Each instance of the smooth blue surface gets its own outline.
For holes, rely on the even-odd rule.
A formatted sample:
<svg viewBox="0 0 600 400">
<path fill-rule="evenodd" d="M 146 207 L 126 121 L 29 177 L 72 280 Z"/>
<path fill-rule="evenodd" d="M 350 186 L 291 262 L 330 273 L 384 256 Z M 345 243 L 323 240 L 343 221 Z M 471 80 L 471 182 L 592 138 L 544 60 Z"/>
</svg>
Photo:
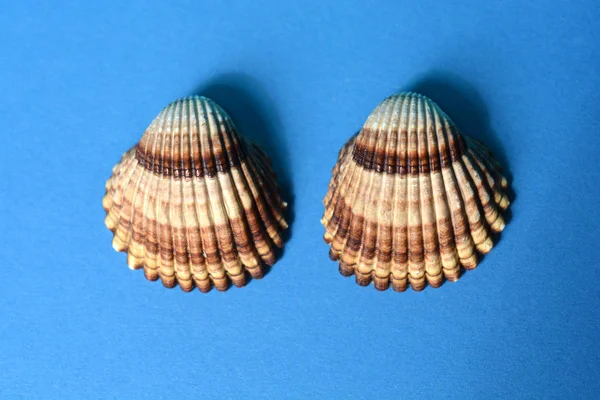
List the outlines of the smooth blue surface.
<svg viewBox="0 0 600 400">
<path fill-rule="evenodd" d="M 345 1 L 252 1 L 242 2 L 173 0 L 164 2 L 18 1 L 4 4 L 0 13 L 0 167 L 0 233 L 0 399 L 116 399 L 219 398 L 364 399 L 600 398 L 599 184 L 600 124 L 600 4 L 596 1 Z M 511 220 L 496 247 L 477 269 L 456 282 L 418 293 L 377 292 L 340 276 L 322 240 L 322 201 L 338 150 L 382 99 L 400 89 L 417 89 L 435 99 L 465 132 L 488 142 L 506 166 L 514 189 Z M 127 269 L 124 255 L 113 251 L 101 204 L 105 180 L 123 152 L 134 144 L 160 109 L 174 99 L 194 93 L 210 95 L 230 113 L 242 133 L 261 142 L 272 158 L 293 206 L 292 232 L 283 257 L 265 278 L 240 289 L 205 294 L 168 290 Z"/>
</svg>

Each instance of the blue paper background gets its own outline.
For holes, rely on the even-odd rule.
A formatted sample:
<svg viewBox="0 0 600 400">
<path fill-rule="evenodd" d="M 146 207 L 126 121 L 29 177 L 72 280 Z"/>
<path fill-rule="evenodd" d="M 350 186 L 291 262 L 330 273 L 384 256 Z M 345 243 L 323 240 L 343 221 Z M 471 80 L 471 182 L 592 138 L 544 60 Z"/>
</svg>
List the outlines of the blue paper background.
<svg viewBox="0 0 600 400">
<path fill-rule="evenodd" d="M 2 174 L 0 181 L 0 399 L 113 399 L 220 398 L 363 399 L 600 398 L 600 306 L 598 249 L 600 118 L 599 2 L 595 1 L 316 1 L 104 1 L 6 2 L 0 13 L 0 155 Z M 512 218 L 498 244 L 477 269 L 456 282 L 418 293 L 377 292 L 340 276 L 322 240 L 322 201 L 338 150 L 382 99 L 398 90 L 417 89 L 437 101 L 464 131 L 487 142 L 506 166 L 514 192 Z M 196 93 L 212 95 L 231 115 L 243 134 L 259 141 L 271 156 L 294 211 L 291 235 L 282 258 L 264 279 L 225 293 L 169 291 L 127 268 L 124 255 L 113 251 L 101 204 L 105 180 L 123 152 L 134 144 L 160 109 L 174 99 Z"/>
</svg>

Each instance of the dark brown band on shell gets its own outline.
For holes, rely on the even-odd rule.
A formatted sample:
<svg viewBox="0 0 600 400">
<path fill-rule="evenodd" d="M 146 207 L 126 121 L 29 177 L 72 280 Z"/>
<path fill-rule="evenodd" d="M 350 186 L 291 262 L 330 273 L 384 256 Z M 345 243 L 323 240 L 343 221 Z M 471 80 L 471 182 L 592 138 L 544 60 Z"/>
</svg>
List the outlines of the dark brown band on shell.
<svg viewBox="0 0 600 400">
<path fill-rule="evenodd" d="M 236 145 L 238 151 L 213 152 L 210 158 L 204 159 L 200 157 L 196 160 L 188 158 L 171 159 L 165 156 L 157 158 L 150 153 L 146 154 L 139 145 L 136 148 L 136 158 L 141 166 L 148 170 L 165 176 L 169 176 L 190 178 L 193 176 L 200 178 L 205 176 L 210 177 L 214 177 L 218 172 L 225 173 L 234 168 L 239 167 L 246 158 L 245 151 Z"/>
<path fill-rule="evenodd" d="M 465 145 L 458 135 L 459 141 L 449 140 L 449 147 L 442 143 L 438 146 L 432 146 L 427 150 L 428 154 L 421 155 L 416 152 L 407 152 L 405 158 L 394 149 L 389 153 L 381 149 L 372 149 L 361 142 L 356 141 L 353 150 L 353 160 L 360 166 L 367 170 L 372 170 L 379 173 L 384 172 L 391 174 L 405 175 L 409 174 L 413 175 L 438 171 L 448 166 L 462 157 Z M 373 134 L 364 127 L 360 134 L 369 135 Z"/>
</svg>

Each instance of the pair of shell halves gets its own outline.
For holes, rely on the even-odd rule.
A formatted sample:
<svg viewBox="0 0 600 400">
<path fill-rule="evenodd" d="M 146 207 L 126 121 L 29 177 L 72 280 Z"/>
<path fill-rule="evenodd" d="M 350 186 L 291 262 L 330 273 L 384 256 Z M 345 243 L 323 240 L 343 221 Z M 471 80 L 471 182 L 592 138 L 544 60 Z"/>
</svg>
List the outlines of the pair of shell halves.
<svg viewBox="0 0 600 400">
<path fill-rule="evenodd" d="M 340 272 L 345 276 L 354 275 L 359 285 L 373 285 L 383 291 L 391 285 L 397 291 L 440 286 L 444 280 L 457 281 L 462 270 L 477 267 L 477 253 L 488 253 L 493 247 L 492 234 L 503 230 L 505 223 L 502 213 L 508 208 L 507 185 L 498 162 L 481 142 L 461 134 L 449 117 L 432 101 L 425 96 L 408 92 L 388 97 L 371 113 L 361 131 L 341 149 L 324 202 L 325 211 L 321 221 L 326 231 L 324 238 L 330 246 L 330 258 L 339 261 Z M 248 274 L 255 278 L 263 277 L 263 267 L 276 262 L 276 249 L 283 246 L 282 232 L 288 227 L 283 215 L 287 204 L 281 199 L 269 159 L 262 150 L 239 135 L 233 123 L 224 110 L 208 98 L 193 96 L 170 103 L 152 122 L 137 145 L 124 154 L 107 183 L 103 205 L 107 213 L 105 224 L 114 233 L 113 248 L 128 253 L 127 262 L 131 269 L 143 268 L 148 280 L 160 279 L 167 288 L 178 285 L 184 290 L 227 290 L 230 282 L 239 287 L 246 285 Z"/>
<path fill-rule="evenodd" d="M 501 232 L 506 225 L 501 213 L 508 208 L 507 181 L 502 175 L 500 165 L 481 142 L 461 134 L 449 117 L 431 100 L 419 94 L 408 92 L 391 96 L 383 101 L 369 116 L 361 131 L 341 149 L 324 202 L 325 211 L 321 222 L 327 229 L 323 239 L 330 244 L 330 258 L 338 261 L 341 275 L 354 275 L 359 286 L 373 283 L 378 290 L 385 290 L 391 285 L 396 291 L 405 291 L 409 285 L 415 290 L 422 290 L 427 284 L 438 288 L 445 280 L 456 281 L 462 270 L 477 267 L 477 253 L 488 253 L 493 247 L 492 232 Z"/>
<path fill-rule="evenodd" d="M 239 135 L 231 119 L 224 110 L 208 98 L 196 96 L 175 101 L 162 110 L 146 130 L 139 143 L 124 154 L 107 182 L 103 205 L 106 212 L 105 224 L 114 233 L 113 246 L 117 251 L 127 252 L 127 263 L 131 269 L 143 268 L 147 279 L 156 280 L 160 278 L 165 287 L 174 287 L 177 283 L 184 291 L 191 291 L 195 287 L 204 292 L 209 291 L 213 285 L 219 290 L 227 290 L 230 282 L 239 287 L 246 285 L 248 272 L 253 278 L 262 278 L 264 265 L 273 265 L 276 260 L 276 249 L 283 246 L 282 232 L 288 227 L 283 215 L 286 204 L 281 198 L 268 158 L 262 150 Z"/>
</svg>

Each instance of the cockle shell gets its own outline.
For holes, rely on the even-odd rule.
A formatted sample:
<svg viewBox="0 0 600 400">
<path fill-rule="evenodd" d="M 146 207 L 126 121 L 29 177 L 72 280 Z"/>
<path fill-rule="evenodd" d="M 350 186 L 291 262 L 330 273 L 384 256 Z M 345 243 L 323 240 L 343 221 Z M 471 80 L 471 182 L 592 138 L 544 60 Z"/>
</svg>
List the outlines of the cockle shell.
<svg viewBox="0 0 600 400">
<path fill-rule="evenodd" d="M 230 280 L 236 287 L 244 286 L 247 281 L 246 270 L 255 278 L 262 278 L 264 264 L 273 265 L 276 260 L 276 247 L 283 247 L 282 232 L 288 226 L 282 214 L 287 204 L 281 199 L 269 159 L 258 147 L 239 136 L 233 122 L 223 109 L 208 98 L 196 96 L 175 101 L 162 110 L 147 129 L 137 145 L 124 154 L 107 183 L 103 206 L 107 213 L 105 221 L 107 227 L 114 233 L 113 246 L 116 250 L 128 252 L 127 263 L 131 269 L 143 268 L 148 280 L 160 279 L 166 288 L 178 285 L 187 292 L 196 286 L 203 292 L 210 290 L 213 284 L 219 290 L 227 290 Z"/>
<path fill-rule="evenodd" d="M 507 181 L 501 174 L 499 164 L 485 146 L 477 140 L 462 135 L 447 115 L 432 101 L 423 95 L 407 92 L 388 97 L 371 113 L 361 131 L 341 149 L 324 202 L 325 210 L 321 223 L 326 227 L 325 241 L 330 244 L 330 257 L 339 262 L 340 273 L 346 276 L 354 274 L 359 285 L 368 285 L 371 281 L 378 290 L 386 290 L 390 283 L 395 290 L 404 292 L 409 284 L 415 290 L 421 290 L 427 285 L 438 288 L 445 278 L 453 282 L 459 278 L 462 267 L 473 270 L 477 265 L 477 253 L 488 253 L 493 247 L 491 232 L 500 232 L 506 226 L 502 213 L 510 205 L 506 193 Z"/>
</svg>

